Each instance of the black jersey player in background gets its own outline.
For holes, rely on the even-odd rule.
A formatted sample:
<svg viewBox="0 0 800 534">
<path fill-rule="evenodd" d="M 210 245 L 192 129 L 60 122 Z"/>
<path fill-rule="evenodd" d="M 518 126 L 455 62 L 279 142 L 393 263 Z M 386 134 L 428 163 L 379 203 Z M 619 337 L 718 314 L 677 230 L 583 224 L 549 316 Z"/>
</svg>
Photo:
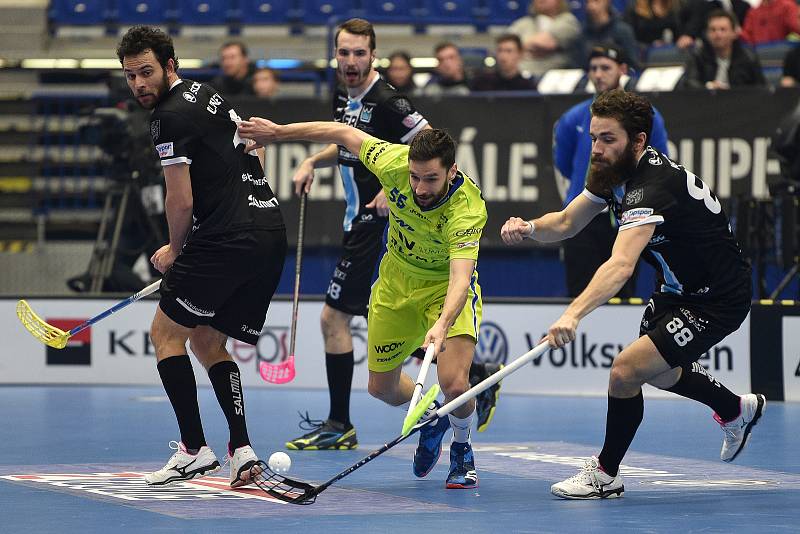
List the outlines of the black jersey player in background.
<svg viewBox="0 0 800 534">
<path fill-rule="evenodd" d="M 158 372 L 177 418 L 181 439 L 176 452 L 162 469 L 145 476 L 147 484 L 160 486 L 213 473 L 220 469 L 219 461 L 207 445 L 200 420 L 195 377 L 186 349 L 187 339 L 196 358 L 204 366 L 229 425 L 230 482 L 233 488 L 250 482 L 250 468 L 258 461 L 248 438 L 239 368 L 225 348 L 229 336 L 252 345 L 258 341 L 270 302 L 281 275 L 287 246 L 285 229 L 277 201 L 263 174 L 263 151 L 260 155 L 245 153 L 245 143 L 237 134 L 238 116 L 224 98 L 208 85 L 178 78 L 178 62 L 171 39 L 158 29 L 137 25 L 126 33 L 116 49 L 130 89 L 141 106 L 153 110 L 150 125 L 151 135 L 163 167 L 166 184 L 165 209 L 169 227 L 169 242 L 155 253 L 150 262 L 165 275 L 160 288 L 161 299 L 149 333 L 156 352 Z"/>
<path fill-rule="evenodd" d="M 608 206 L 619 221 L 619 230 L 610 259 L 600 266 L 588 286 L 549 329 L 546 337 L 554 348 L 574 341 L 579 320 L 613 296 L 630 276 L 640 255 L 658 271 L 659 280 L 641 321 L 639 338 L 616 356 L 610 372 L 605 444 L 599 455 L 588 460 L 580 473 L 551 487 L 552 493 L 562 498 L 585 499 L 623 496 L 624 486 L 618 469 L 643 417 L 642 385 L 646 383 L 708 405 L 725 433 L 720 459 L 728 462 L 736 458 L 765 408 L 765 396 L 752 394 L 737 396 L 717 381 L 696 361 L 703 353 L 739 328 L 749 312 L 751 300 L 751 270 L 734 238 L 719 201 L 704 181 L 647 144 L 652 126 L 653 112 L 651 104 L 642 96 L 617 90 L 600 95 L 593 103 L 590 133 L 592 140 L 591 163 L 586 189 L 561 212 L 550 213 L 529 222 L 515 217 L 507 220 L 500 233 L 507 245 L 529 237 L 544 242 L 560 241 L 580 231 L 590 220 Z"/>
<path fill-rule="evenodd" d="M 330 399 L 330 410 L 327 420 L 310 420 L 307 414 L 300 426 L 310 432 L 286 443 L 287 448 L 294 450 L 347 450 L 357 447 L 356 431 L 350 420 L 350 394 L 354 365 L 353 342 L 350 324 L 354 316 L 366 316 L 373 275 L 384 246 L 383 238 L 389 212 L 386 198 L 377 179 L 355 155 L 343 147 L 332 144 L 302 162 L 294 175 L 295 191 L 299 195 L 310 191 L 314 176 L 314 169 L 338 165 L 345 192 L 346 206 L 343 224 L 344 233 L 342 254 L 330 281 L 320 319 L 326 355 L 326 368 Z M 355 18 L 342 23 L 337 29 L 334 42 L 339 82 L 332 100 L 334 120 L 353 126 L 373 136 L 394 143 L 410 143 L 418 131 L 430 127 L 408 98 L 382 79 L 373 66 L 375 60 L 376 38 L 373 27 L 367 20 Z M 483 431 L 493 415 L 500 386 L 495 386 L 478 397 L 478 430 Z M 496 365 L 475 363 L 470 370 L 471 383 L 479 381 L 498 369 Z"/>
</svg>

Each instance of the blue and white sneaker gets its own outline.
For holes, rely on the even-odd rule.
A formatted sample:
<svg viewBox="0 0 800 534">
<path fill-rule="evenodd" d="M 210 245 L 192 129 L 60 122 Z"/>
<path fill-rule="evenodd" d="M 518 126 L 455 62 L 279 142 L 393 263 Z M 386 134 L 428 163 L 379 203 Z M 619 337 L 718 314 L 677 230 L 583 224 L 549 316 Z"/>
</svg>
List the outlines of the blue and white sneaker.
<svg viewBox="0 0 800 534">
<path fill-rule="evenodd" d="M 471 489 L 478 486 L 478 476 L 475 468 L 474 455 L 470 443 L 462 443 L 452 442 L 450 448 L 450 470 L 446 482 L 446 489 Z"/>
<path fill-rule="evenodd" d="M 413 462 L 413 471 L 415 476 L 420 477 L 424 477 L 431 471 L 438 461 L 442 450 L 442 441 L 446 432 L 450 426 L 449 417 L 445 417 L 440 418 L 433 424 L 428 424 L 420 429 L 420 434 L 419 443 L 414 455 Z M 438 410 L 439 405 L 438 401 L 434 401 Z"/>
</svg>

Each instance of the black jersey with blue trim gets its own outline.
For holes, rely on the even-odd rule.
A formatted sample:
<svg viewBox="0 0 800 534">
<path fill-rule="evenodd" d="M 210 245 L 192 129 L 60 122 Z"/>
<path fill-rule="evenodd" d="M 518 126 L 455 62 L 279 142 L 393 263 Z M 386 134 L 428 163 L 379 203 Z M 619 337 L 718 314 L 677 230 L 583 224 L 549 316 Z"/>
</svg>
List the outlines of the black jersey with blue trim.
<svg viewBox="0 0 800 534">
<path fill-rule="evenodd" d="M 333 115 L 335 121 L 353 126 L 377 138 L 397 144 L 408 144 L 418 132 L 429 123 L 414 107 L 408 98 L 395 90 L 377 74 L 371 84 L 359 95 L 351 97 L 344 86 L 338 86 L 333 97 Z M 381 190 L 380 182 L 364 165 L 359 159 L 358 154 L 352 154 L 346 148 L 339 146 L 338 162 L 347 205 L 343 223 L 345 232 L 351 230 L 353 224 L 368 223 L 380 223 L 385 225 L 387 218 L 377 216 L 376 210 L 364 208 Z"/>
<path fill-rule="evenodd" d="M 599 191 L 590 183 L 583 193 L 595 202 L 607 203 L 618 221 L 620 232 L 645 224 L 656 223 L 655 231 L 643 254 L 643 258 L 660 273 L 656 290 L 702 300 L 715 299 L 720 301 L 750 299 L 751 290 L 750 269 L 731 230 L 729 221 L 718 199 L 707 185 L 698 177 L 653 148 L 648 146 L 639 162 L 633 177 L 610 193 Z"/>
<path fill-rule="evenodd" d="M 163 166 L 182 163 L 189 164 L 193 201 L 193 237 L 216 235 L 251 230 L 281 229 L 284 225 L 278 202 L 267 181 L 256 152 L 246 153 L 244 140 L 237 135 L 237 123 L 241 120 L 229 103 L 211 86 L 189 80 L 178 80 L 172 86 L 169 92 L 156 106 L 151 116 L 151 136 Z"/>
</svg>

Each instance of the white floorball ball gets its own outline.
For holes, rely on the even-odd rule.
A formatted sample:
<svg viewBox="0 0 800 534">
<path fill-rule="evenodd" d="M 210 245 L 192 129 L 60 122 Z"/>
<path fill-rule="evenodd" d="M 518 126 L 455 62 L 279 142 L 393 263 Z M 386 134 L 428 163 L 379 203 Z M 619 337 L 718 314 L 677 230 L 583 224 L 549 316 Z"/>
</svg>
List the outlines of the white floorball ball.
<svg viewBox="0 0 800 534">
<path fill-rule="evenodd" d="M 288 472 L 291 466 L 291 459 L 286 453 L 282 452 L 274 452 L 270 457 L 268 461 L 268 465 L 271 470 L 276 473 L 280 474 Z"/>
</svg>

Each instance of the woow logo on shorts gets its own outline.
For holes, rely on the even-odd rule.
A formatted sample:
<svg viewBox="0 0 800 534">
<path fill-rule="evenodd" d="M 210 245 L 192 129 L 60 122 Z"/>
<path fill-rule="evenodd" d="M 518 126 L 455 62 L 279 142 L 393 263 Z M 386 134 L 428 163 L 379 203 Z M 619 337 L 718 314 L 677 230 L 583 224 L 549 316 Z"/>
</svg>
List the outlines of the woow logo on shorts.
<svg viewBox="0 0 800 534">
<path fill-rule="evenodd" d="M 374 348 L 376 352 L 380 354 L 394 351 L 401 347 L 405 344 L 405 341 L 398 342 L 392 342 L 388 344 L 380 345 L 375 345 Z"/>
</svg>

